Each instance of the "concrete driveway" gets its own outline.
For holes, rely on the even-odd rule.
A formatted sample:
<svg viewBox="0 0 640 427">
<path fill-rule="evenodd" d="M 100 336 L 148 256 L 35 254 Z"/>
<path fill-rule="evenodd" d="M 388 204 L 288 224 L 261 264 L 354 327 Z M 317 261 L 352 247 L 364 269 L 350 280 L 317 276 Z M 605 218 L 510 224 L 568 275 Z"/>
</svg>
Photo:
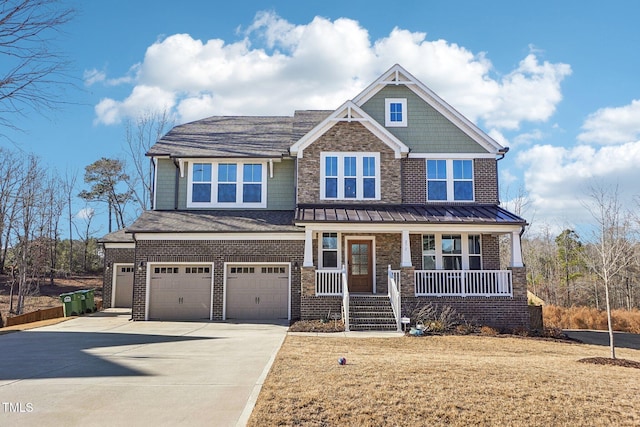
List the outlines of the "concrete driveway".
<svg viewBox="0 0 640 427">
<path fill-rule="evenodd" d="M 51 326 L 26 331 L 0 335 L 0 425 L 62 425 L 66 426 L 83 425 L 187 425 L 227 426 L 244 425 L 250 414 L 264 379 L 286 335 L 286 325 L 179 322 L 130 322 L 128 313 L 108 312 L 70 320 Z"/>
</svg>

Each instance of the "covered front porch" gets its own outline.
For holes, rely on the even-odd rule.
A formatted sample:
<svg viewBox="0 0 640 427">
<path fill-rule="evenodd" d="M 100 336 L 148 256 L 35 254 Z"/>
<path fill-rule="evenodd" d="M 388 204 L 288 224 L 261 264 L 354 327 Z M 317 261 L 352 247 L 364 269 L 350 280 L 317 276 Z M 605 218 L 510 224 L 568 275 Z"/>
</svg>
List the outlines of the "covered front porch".
<svg viewBox="0 0 640 427">
<path fill-rule="evenodd" d="M 399 215 L 387 221 L 353 221 L 323 220 L 316 215 L 315 220 L 297 224 L 305 226 L 305 247 L 301 278 L 302 292 L 301 315 L 303 319 L 322 318 L 329 312 L 341 312 L 347 328 L 349 323 L 349 301 L 353 295 L 387 296 L 399 330 L 404 307 L 421 302 L 454 303 L 470 313 L 489 308 L 488 301 L 494 300 L 507 301 L 524 300 L 526 310 L 526 285 L 520 245 L 520 235 L 524 221 L 513 215 L 511 221 L 499 222 L 483 223 L 479 221 L 453 221 L 447 224 L 415 221 L 409 222 Z M 500 241 L 503 236 L 502 242 L 507 242 L 510 255 L 508 266 L 500 268 Z M 345 209 L 345 215 L 362 215 L 364 210 Z M 491 317 L 490 313 L 482 313 L 482 318 Z"/>
</svg>

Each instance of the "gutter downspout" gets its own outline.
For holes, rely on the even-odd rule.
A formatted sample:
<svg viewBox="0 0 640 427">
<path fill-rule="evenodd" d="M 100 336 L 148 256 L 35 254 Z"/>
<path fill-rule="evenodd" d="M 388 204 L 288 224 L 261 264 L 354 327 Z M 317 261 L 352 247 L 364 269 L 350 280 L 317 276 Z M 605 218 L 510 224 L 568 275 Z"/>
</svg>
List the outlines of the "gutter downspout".
<svg viewBox="0 0 640 427">
<path fill-rule="evenodd" d="M 497 168 L 497 162 L 498 162 L 504 158 L 507 153 L 508 153 L 510 148 L 509 147 L 505 147 L 500 151 L 498 151 L 498 153 L 501 157 L 497 158 L 496 161 L 496 184 L 497 198 L 498 204 L 500 204 L 499 181 L 499 174 Z"/>
<path fill-rule="evenodd" d="M 180 168 L 178 162 L 175 158 L 173 162 L 176 169 L 175 174 L 175 178 L 174 199 L 174 210 L 178 210 L 179 192 L 179 188 Z"/>
<path fill-rule="evenodd" d="M 134 296 L 135 286 L 135 278 L 138 271 L 137 266 L 137 258 L 136 260 L 137 254 L 137 242 L 136 238 L 135 233 L 130 233 L 132 234 L 132 238 L 134 242 L 134 264 L 133 268 L 134 272 L 134 286 L 132 286 L 132 301 L 131 316 L 129 320 L 129 321 L 133 321 L 133 303 L 135 300 Z"/>
</svg>

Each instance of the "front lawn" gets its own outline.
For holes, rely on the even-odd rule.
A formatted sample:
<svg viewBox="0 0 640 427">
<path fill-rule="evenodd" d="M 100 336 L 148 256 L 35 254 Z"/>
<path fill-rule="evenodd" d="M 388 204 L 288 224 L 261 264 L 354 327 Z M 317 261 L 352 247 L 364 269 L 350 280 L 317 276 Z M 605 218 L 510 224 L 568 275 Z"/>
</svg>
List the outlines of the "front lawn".
<svg viewBox="0 0 640 427">
<path fill-rule="evenodd" d="M 313 337 L 288 335 L 265 382 L 250 420 L 249 426 L 282 425 L 353 426 L 482 425 L 640 425 L 640 369 L 577 362 L 582 358 L 608 356 L 608 348 L 537 339 L 509 337 L 457 336 L 404 337 L 384 339 L 376 338 Z M 620 348 L 617 357 L 640 362 L 640 351 Z M 341 356 L 348 360 L 343 367 L 337 363 Z"/>
</svg>

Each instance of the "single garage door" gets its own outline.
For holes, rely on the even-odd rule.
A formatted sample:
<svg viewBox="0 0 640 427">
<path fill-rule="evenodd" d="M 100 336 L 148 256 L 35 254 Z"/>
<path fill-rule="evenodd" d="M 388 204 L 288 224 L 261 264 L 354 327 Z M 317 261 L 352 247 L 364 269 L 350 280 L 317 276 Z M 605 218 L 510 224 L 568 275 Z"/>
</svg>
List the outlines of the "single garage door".
<svg viewBox="0 0 640 427">
<path fill-rule="evenodd" d="M 288 319 L 289 291 L 289 265 L 227 265 L 226 301 L 226 319 L 233 319 L 262 320 Z"/>
<path fill-rule="evenodd" d="M 211 265 L 159 265 L 155 264 L 150 267 L 149 310 L 149 320 L 211 320 L 212 269 Z"/>
<path fill-rule="evenodd" d="M 114 270 L 115 280 L 113 281 L 114 285 L 114 289 L 112 289 L 112 307 L 121 308 L 132 308 L 132 301 L 134 269 L 133 264 L 129 265 L 118 264 Z"/>
</svg>

